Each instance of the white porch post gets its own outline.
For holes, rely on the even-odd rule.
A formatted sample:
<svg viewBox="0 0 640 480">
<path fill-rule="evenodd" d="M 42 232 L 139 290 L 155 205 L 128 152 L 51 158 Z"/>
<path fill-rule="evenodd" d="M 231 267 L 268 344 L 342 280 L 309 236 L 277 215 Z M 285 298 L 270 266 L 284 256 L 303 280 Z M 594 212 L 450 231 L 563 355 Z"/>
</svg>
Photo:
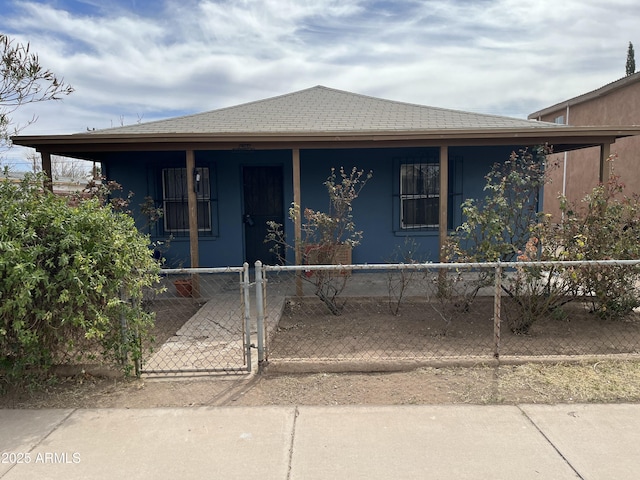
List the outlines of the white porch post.
<svg viewBox="0 0 640 480">
<path fill-rule="evenodd" d="M 446 258 L 444 247 L 447 239 L 448 231 L 447 226 L 448 228 L 448 145 L 444 145 L 440 147 L 440 182 L 439 205 L 439 262 L 445 262 Z"/>
</svg>

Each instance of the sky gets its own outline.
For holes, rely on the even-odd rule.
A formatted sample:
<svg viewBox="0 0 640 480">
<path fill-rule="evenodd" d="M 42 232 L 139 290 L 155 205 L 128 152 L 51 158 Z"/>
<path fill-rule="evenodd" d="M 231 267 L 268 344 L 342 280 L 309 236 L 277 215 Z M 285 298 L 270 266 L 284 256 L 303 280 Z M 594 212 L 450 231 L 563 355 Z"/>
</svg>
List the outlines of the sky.
<svg viewBox="0 0 640 480">
<path fill-rule="evenodd" d="M 636 0 L 537 0 L 529 2 L 515 0 L 0 0 L 0 32 L 23 44 L 28 42 L 43 66 L 74 87 L 74 93 L 60 101 L 26 105 L 12 115 L 15 124 L 23 125 L 35 116 L 37 121 L 23 130 L 22 135 L 68 134 L 197 113 L 270 97 L 320 85 L 386 99 L 459 110 L 526 118 L 530 113 L 597 88 L 624 76 L 629 41 L 640 46 L 640 3 Z"/>
</svg>

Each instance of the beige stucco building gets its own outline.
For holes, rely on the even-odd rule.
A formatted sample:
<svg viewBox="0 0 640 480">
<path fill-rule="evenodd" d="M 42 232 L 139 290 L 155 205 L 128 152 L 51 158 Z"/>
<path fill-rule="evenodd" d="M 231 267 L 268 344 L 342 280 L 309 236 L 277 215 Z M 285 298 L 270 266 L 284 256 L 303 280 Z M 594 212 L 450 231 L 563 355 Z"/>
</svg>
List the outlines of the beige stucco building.
<svg viewBox="0 0 640 480">
<path fill-rule="evenodd" d="M 596 90 L 567 100 L 528 115 L 530 119 L 579 126 L 621 126 L 640 125 L 640 71 L 604 86 Z M 603 179 L 607 179 L 608 171 L 602 172 L 600 166 L 601 153 L 606 155 L 607 148 L 596 147 L 571 151 L 554 155 L 549 159 L 558 166 L 551 171 L 551 183 L 545 188 L 544 201 L 544 210 L 559 219 L 559 195 L 563 194 L 571 201 L 579 201 Z M 626 194 L 640 193 L 640 136 L 632 136 L 618 139 L 610 146 L 610 153 L 617 157 L 613 163 L 613 172 L 621 177 L 621 181 L 626 185 Z"/>
</svg>

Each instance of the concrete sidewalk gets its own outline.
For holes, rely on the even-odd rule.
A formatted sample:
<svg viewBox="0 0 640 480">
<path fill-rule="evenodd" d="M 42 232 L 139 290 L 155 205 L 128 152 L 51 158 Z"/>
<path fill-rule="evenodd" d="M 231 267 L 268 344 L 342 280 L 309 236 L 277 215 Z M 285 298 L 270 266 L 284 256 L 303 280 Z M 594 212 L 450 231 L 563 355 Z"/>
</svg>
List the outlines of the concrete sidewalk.
<svg viewBox="0 0 640 480">
<path fill-rule="evenodd" d="M 87 410 L 0 410 L 0 477 L 4 480 L 105 478 L 151 479 L 202 478 L 225 479 L 423 479 L 637 479 L 640 475 L 640 405 L 570 405 L 470 406 L 251 407 L 184 408 L 131 410 L 117 409 Z"/>
</svg>

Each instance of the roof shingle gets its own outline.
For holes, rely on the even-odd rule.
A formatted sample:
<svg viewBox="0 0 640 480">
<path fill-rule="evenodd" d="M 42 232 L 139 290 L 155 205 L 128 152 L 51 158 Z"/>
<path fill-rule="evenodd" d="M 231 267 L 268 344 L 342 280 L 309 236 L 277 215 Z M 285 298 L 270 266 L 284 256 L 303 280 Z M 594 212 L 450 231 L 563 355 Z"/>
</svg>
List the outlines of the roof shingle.
<svg viewBox="0 0 640 480">
<path fill-rule="evenodd" d="M 558 128 L 556 124 L 506 117 L 444 109 L 381 99 L 320 86 L 271 98 L 197 114 L 121 127 L 93 131 L 88 134 L 215 134 L 232 134 L 261 133 L 270 134 L 339 132 L 350 133 L 476 129 L 487 129 Z"/>
</svg>

